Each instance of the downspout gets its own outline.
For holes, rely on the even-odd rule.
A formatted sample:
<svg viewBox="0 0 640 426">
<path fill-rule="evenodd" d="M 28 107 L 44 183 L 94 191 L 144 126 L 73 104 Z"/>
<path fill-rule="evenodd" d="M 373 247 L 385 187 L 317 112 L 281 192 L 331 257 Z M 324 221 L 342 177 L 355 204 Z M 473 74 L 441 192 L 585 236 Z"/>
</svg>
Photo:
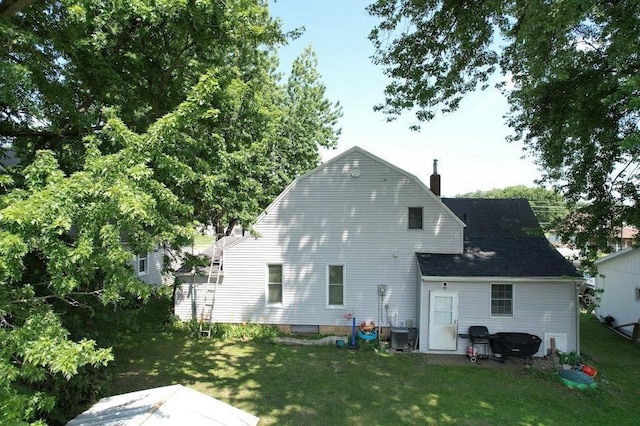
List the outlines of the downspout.
<svg viewBox="0 0 640 426">
<path fill-rule="evenodd" d="M 580 357 L 580 318 L 579 299 L 579 295 L 581 284 L 578 280 L 575 284 L 575 300 L 576 306 L 575 304 L 576 318 L 576 354 Z"/>
</svg>

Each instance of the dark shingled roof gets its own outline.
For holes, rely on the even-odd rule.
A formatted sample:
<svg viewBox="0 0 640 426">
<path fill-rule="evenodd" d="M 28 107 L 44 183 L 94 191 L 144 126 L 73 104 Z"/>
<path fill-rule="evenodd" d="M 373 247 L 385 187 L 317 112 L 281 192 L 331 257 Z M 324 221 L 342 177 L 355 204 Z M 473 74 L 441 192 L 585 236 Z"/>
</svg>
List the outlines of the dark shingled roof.
<svg viewBox="0 0 640 426">
<path fill-rule="evenodd" d="M 526 199 L 476 199 L 455 198 L 442 199 L 443 203 L 467 225 L 464 232 L 464 254 L 447 254 L 416 253 L 422 276 L 465 277 L 473 276 L 484 277 L 576 277 L 580 276 L 573 265 L 562 256 L 546 239 Z"/>
<path fill-rule="evenodd" d="M 14 150 L 9 148 L 0 147 L 0 171 L 3 171 L 8 168 L 15 166 L 19 163 L 19 159 L 18 159 Z"/>
</svg>

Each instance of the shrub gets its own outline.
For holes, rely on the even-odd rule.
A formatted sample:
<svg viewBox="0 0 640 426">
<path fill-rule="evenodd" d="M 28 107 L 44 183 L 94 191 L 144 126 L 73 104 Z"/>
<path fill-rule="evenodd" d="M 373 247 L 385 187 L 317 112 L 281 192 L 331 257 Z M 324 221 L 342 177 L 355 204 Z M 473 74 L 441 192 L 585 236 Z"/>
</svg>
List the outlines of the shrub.
<svg viewBox="0 0 640 426">
<path fill-rule="evenodd" d="M 560 364 L 566 364 L 574 366 L 580 364 L 581 360 L 580 356 L 575 352 L 567 352 L 565 353 L 558 351 L 557 352 L 558 359 Z"/>
<path fill-rule="evenodd" d="M 180 320 L 177 316 L 173 316 L 170 322 L 171 329 L 184 334 L 188 336 L 196 338 L 200 336 L 200 323 L 196 320 L 184 321 Z"/>
<path fill-rule="evenodd" d="M 103 388 L 108 380 L 107 371 L 106 367 L 99 367 L 85 366 L 79 369 L 78 374 L 68 379 L 59 374 L 50 376 L 44 385 L 44 389 L 49 394 L 56 395 L 56 404 L 52 411 L 47 414 L 47 423 L 51 425 L 62 425 L 76 416 L 93 403 L 98 400 L 102 393 Z"/>
<path fill-rule="evenodd" d="M 269 341 L 278 336 L 279 332 L 275 326 L 249 323 L 237 324 L 230 324 L 216 323 L 212 325 L 212 337 L 225 341 L 255 341 L 260 342 Z"/>
</svg>

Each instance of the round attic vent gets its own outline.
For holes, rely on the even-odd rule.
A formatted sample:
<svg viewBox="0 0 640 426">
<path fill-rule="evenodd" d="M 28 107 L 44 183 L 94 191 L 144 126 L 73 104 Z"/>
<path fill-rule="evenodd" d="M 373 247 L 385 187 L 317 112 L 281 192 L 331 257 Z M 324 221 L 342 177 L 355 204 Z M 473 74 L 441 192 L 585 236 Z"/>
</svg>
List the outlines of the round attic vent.
<svg viewBox="0 0 640 426">
<path fill-rule="evenodd" d="M 360 171 L 359 167 L 355 166 L 353 167 L 352 167 L 350 171 L 350 175 L 355 178 L 359 177 L 361 175 L 361 171 Z"/>
</svg>

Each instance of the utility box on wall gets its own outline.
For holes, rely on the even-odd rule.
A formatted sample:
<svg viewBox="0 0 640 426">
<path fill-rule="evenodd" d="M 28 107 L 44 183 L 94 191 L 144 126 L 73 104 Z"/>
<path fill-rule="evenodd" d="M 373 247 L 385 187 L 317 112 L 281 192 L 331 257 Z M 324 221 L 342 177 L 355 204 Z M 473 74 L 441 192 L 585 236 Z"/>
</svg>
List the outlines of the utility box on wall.
<svg viewBox="0 0 640 426">
<path fill-rule="evenodd" d="M 399 350 L 404 351 L 409 349 L 409 332 L 408 328 L 404 327 L 391 327 L 391 350 Z"/>
</svg>

